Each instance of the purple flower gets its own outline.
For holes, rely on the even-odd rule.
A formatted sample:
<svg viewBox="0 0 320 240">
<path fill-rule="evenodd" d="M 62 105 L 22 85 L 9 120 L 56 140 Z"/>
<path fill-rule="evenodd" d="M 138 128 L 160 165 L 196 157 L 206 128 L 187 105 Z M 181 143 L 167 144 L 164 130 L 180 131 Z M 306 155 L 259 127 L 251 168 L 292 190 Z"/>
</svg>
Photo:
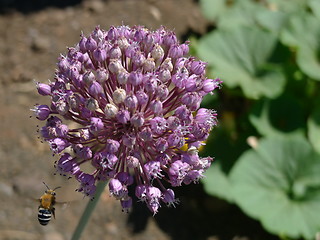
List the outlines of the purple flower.
<svg viewBox="0 0 320 240">
<path fill-rule="evenodd" d="M 37 82 L 37 86 L 38 92 L 39 94 L 44 96 L 52 94 L 51 93 L 51 88 L 48 84 L 38 83 Z"/>
<path fill-rule="evenodd" d="M 163 181 L 174 187 L 199 181 L 212 162 L 212 157 L 200 158 L 197 150 L 207 138 L 211 130 L 217 123 L 215 110 L 199 109 L 202 98 L 221 86 L 220 79 L 206 79 L 205 74 L 206 63 L 187 55 L 189 50 L 188 42 L 180 44 L 174 32 L 161 28 L 153 32 L 141 26 L 132 27 L 120 26 L 112 27 L 106 31 L 97 26 L 89 36 L 81 35 L 80 43 L 69 49 L 67 54 L 59 58 L 54 80 L 47 84 L 37 83 L 37 88 L 40 95 L 51 97 L 51 105 L 37 105 L 33 110 L 39 120 L 46 120 L 46 124 L 40 128 L 40 133 L 44 140 L 48 142 L 53 153 L 61 155 L 55 166 L 57 170 L 62 175 L 74 176 L 80 183 L 78 191 L 92 197 L 95 193 L 97 182 L 109 180 L 109 190 L 112 196 L 119 200 L 124 211 L 128 211 L 132 204 L 132 196 L 127 188 L 135 182 L 135 194 L 138 199 L 146 204 L 153 214 L 157 213 L 162 203 L 173 206 L 178 203 L 173 189 L 164 187 Z M 94 168 L 88 173 L 88 163 Z M 65 123 L 57 116 L 61 115 Z"/>
<path fill-rule="evenodd" d="M 35 114 L 37 118 L 37 119 L 42 120 L 42 121 L 47 119 L 51 112 L 50 108 L 48 107 L 50 106 L 44 105 L 39 105 L 35 106 L 32 110 L 31 108 L 31 111 L 34 111 Z"/>
</svg>

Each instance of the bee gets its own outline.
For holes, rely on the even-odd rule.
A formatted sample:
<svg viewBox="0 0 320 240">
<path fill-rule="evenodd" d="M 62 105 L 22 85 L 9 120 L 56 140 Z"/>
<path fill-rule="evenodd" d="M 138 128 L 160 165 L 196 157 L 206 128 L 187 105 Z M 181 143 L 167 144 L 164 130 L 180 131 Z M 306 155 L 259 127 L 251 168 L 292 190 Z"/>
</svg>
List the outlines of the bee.
<svg viewBox="0 0 320 240">
<path fill-rule="evenodd" d="M 40 200 L 40 204 L 38 208 L 38 219 L 40 224 L 44 226 L 48 224 L 51 219 L 52 214 L 55 219 L 55 210 L 54 206 L 56 202 L 56 194 L 55 190 L 62 187 L 57 187 L 53 189 L 50 189 L 47 184 L 43 182 L 47 189 L 44 194 L 40 197 L 39 202 Z"/>
</svg>

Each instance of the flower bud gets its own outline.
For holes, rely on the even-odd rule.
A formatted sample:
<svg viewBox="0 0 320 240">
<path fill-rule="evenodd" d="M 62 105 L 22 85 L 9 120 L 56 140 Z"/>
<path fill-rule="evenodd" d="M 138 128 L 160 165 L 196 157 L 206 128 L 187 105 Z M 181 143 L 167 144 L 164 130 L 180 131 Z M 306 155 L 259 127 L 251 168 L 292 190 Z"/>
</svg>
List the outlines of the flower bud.
<svg viewBox="0 0 320 240">
<path fill-rule="evenodd" d="M 91 71 L 87 71 L 86 74 L 85 72 L 82 79 L 84 83 L 88 86 L 90 86 L 93 82 L 95 80 L 95 76 L 94 75 Z"/>
<path fill-rule="evenodd" d="M 164 51 L 162 47 L 160 45 L 156 44 L 154 48 L 153 48 L 151 52 L 151 56 L 156 60 L 161 59 L 164 57 Z"/>
<path fill-rule="evenodd" d="M 130 119 L 130 113 L 126 110 L 119 110 L 117 114 L 116 115 L 116 119 L 117 119 L 119 123 L 126 124 Z"/>
<path fill-rule="evenodd" d="M 166 58 L 161 65 L 161 69 L 166 69 L 171 72 L 173 69 L 173 65 L 171 59 L 172 58 Z"/>
<path fill-rule="evenodd" d="M 142 129 L 139 134 L 139 136 L 142 140 L 146 142 L 151 141 L 152 141 L 153 137 L 151 129 L 148 127 L 143 129 Z"/>
<path fill-rule="evenodd" d="M 115 105 L 111 104 L 107 104 L 104 110 L 105 112 L 105 114 L 108 119 L 113 118 L 117 115 L 118 111 L 118 109 Z"/>
<path fill-rule="evenodd" d="M 127 164 L 128 167 L 131 168 L 135 168 L 139 167 L 139 161 L 136 157 L 132 156 L 128 156 L 126 160 Z"/>
<path fill-rule="evenodd" d="M 151 111 L 155 114 L 160 115 L 158 114 L 162 114 L 163 109 L 162 102 L 159 100 L 153 100 L 152 102 L 151 100 L 150 107 Z"/>
<path fill-rule="evenodd" d="M 138 105 L 138 101 L 136 96 L 134 95 L 130 95 L 126 97 L 124 101 L 125 106 L 130 110 L 134 110 L 136 109 Z"/>
<path fill-rule="evenodd" d="M 92 82 L 89 88 L 89 94 L 95 97 L 101 96 L 103 93 L 103 89 L 99 82 L 95 81 L 93 82 Z"/>
<path fill-rule="evenodd" d="M 85 51 L 87 50 L 85 44 L 86 46 L 87 39 L 82 33 L 81 35 L 81 39 L 79 43 L 79 47 L 81 52 L 83 53 L 87 52 Z"/>
<path fill-rule="evenodd" d="M 124 69 L 120 71 L 117 76 L 117 81 L 118 79 L 119 84 L 123 85 L 127 83 L 129 75 L 127 72 L 128 71 L 125 71 Z"/>
<path fill-rule="evenodd" d="M 96 79 L 99 83 L 103 84 L 102 83 L 106 82 L 109 77 L 109 74 L 107 70 L 103 68 L 99 68 L 96 72 Z"/>
<path fill-rule="evenodd" d="M 93 52 L 93 56 L 95 60 L 99 62 L 103 62 L 107 59 L 107 55 L 106 50 L 99 47 L 100 48 L 95 49 Z"/>
<path fill-rule="evenodd" d="M 136 86 L 142 83 L 142 74 L 139 72 L 134 71 L 130 73 L 128 77 L 128 83 L 133 84 L 131 85 Z"/>
<path fill-rule="evenodd" d="M 111 48 L 108 54 L 109 54 L 111 60 L 112 59 L 120 59 L 122 54 L 120 47 L 116 46 L 116 47 Z"/>
<path fill-rule="evenodd" d="M 153 58 L 148 58 L 144 61 L 143 65 L 143 69 L 147 72 L 150 72 L 154 70 L 155 68 L 155 63 Z"/>
<path fill-rule="evenodd" d="M 43 96 L 51 95 L 51 88 L 48 84 L 38 83 L 37 84 L 37 89 L 39 94 Z"/>
<path fill-rule="evenodd" d="M 138 91 L 137 90 L 136 95 L 138 102 L 138 104 L 141 106 L 145 105 L 148 101 L 149 99 L 148 95 L 144 92 L 142 91 Z"/>
<path fill-rule="evenodd" d="M 110 71 L 111 72 L 116 74 L 120 72 L 123 68 L 123 66 L 122 66 L 120 61 L 119 60 L 111 59 L 109 64 L 108 67 Z"/>
<path fill-rule="evenodd" d="M 39 105 L 37 106 L 36 106 L 32 109 L 30 110 L 34 111 L 35 114 L 37 118 L 38 119 L 42 121 L 47 119 L 51 112 L 50 108 L 48 107 L 50 106 L 44 105 Z"/>
<path fill-rule="evenodd" d="M 97 43 L 90 35 L 85 44 L 85 46 L 86 50 L 89 51 L 93 52 L 97 47 Z"/>
<path fill-rule="evenodd" d="M 97 100 L 92 98 L 88 98 L 87 100 L 86 98 L 85 107 L 91 111 L 94 111 L 98 109 L 99 107 Z"/>
<path fill-rule="evenodd" d="M 123 103 L 126 97 L 126 91 L 124 89 L 118 88 L 113 92 L 113 96 L 112 96 L 115 103 L 118 104 Z"/>
<path fill-rule="evenodd" d="M 131 124 L 137 128 L 141 127 L 141 125 L 142 127 L 145 121 L 143 117 L 143 114 L 135 113 L 137 114 L 134 114 L 132 118 L 130 120 Z"/>
<path fill-rule="evenodd" d="M 118 141 L 112 139 L 108 139 L 106 143 L 106 147 L 105 150 L 109 153 L 116 153 L 118 151 L 120 144 Z"/>
<path fill-rule="evenodd" d="M 201 75 L 205 74 L 205 70 L 206 66 L 207 63 L 200 61 L 193 61 L 191 64 L 191 70 L 194 74 Z"/>
</svg>

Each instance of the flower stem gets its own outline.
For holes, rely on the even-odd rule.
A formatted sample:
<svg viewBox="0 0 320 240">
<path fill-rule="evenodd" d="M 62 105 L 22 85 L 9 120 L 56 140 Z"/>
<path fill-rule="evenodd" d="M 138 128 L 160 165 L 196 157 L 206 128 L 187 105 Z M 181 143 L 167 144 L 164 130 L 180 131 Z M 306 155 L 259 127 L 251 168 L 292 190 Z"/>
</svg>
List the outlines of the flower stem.
<svg viewBox="0 0 320 240">
<path fill-rule="evenodd" d="M 91 215 L 101 195 L 104 190 L 105 186 L 107 185 L 108 181 L 100 181 L 97 185 L 96 192 L 93 200 L 89 200 L 89 201 L 82 215 L 74 232 L 71 240 L 79 240 L 83 231 L 86 226 Z"/>
</svg>

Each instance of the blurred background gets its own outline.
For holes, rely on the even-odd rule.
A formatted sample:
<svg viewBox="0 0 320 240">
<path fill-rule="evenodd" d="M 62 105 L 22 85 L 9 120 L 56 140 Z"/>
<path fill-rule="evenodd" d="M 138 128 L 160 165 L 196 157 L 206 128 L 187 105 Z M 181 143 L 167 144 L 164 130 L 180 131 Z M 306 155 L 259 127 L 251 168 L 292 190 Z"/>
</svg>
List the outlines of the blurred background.
<svg viewBox="0 0 320 240">
<path fill-rule="evenodd" d="M 175 31 L 181 41 L 191 40 L 190 53 L 208 63 L 207 74 L 210 78 L 219 77 L 223 82 L 223 87 L 220 91 L 206 97 L 202 106 L 218 110 L 219 126 L 213 131 L 201 155 L 215 157 L 215 161 L 200 184 L 177 188 L 177 194 L 181 203 L 175 208 L 162 207 L 154 218 L 144 204 L 136 203 L 129 214 L 123 213 L 118 202 L 104 193 L 81 239 L 124 240 L 128 239 L 151 240 L 235 240 L 320 239 L 320 98 L 319 94 L 320 66 L 320 0 L 96 0 L 0 0 L 0 187 L 0 240 L 65 240 L 69 240 L 88 200 L 75 191 L 78 182 L 54 174 L 53 164 L 56 158 L 51 155 L 48 145 L 41 143 L 37 132 L 39 121 L 31 116 L 30 108 L 37 103 L 46 104 L 49 100 L 38 95 L 35 86 L 35 81 L 45 82 L 53 78 L 59 53 L 66 54 L 66 47 L 76 44 L 81 33 L 88 34 L 98 25 L 107 30 L 112 25 L 143 25 L 150 29 L 156 29 L 162 25 Z M 37 219 L 38 198 L 44 193 L 43 180 L 51 187 L 63 186 L 57 192 L 57 201 L 68 201 L 68 206 L 56 206 L 56 218 L 46 227 L 41 226 Z"/>
</svg>

